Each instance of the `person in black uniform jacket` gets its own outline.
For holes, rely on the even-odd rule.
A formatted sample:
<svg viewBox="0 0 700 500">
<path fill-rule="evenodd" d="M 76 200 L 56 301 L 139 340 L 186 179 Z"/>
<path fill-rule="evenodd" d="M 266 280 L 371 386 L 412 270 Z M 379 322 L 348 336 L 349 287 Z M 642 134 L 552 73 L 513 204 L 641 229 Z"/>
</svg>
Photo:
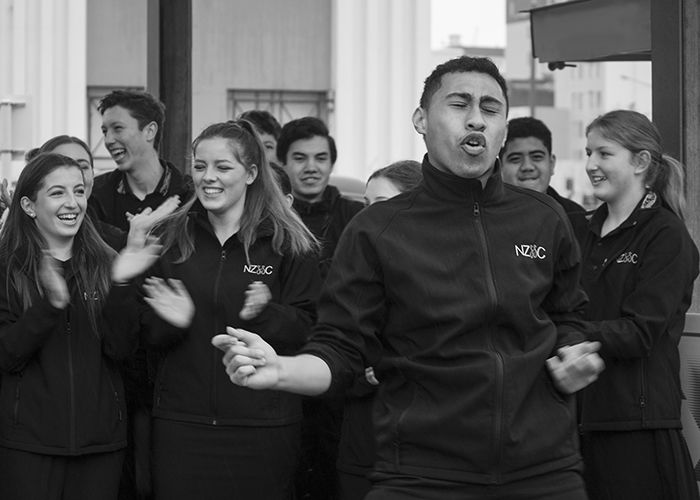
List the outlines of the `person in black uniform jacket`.
<svg viewBox="0 0 700 500">
<path fill-rule="evenodd" d="M 522 117 L 511 119 L 508 123 L 508 130 L 505 144 L 500 153 L 503 180 L 508 183 L 525 188 L 533 189 L 539 192 L 547 194 L 556 200 L 564 209 L 571 223 L 579 243 L 583 242 L 588 230 L 588 222 L 585 209 L 580 205 L 570 199 L 562 197 L 554 188 L 549 185 L 551 177 L 554 173 L 556 158 L 552 151 L 552 135 L 548 127 L 541 121 L 532 117 Z"/>
<path fill-rule="evenodd" d="M 126 441 L 126 411 L 122 380 L 117 362 L 133 353 L 139 328 L 137 294 L 125 281 L 142 272 L 155 261 L 157 247 L 147 245 L 116 254 L 100 237 L 86 214 L 87 196 L 81 168 L 77 162 L 63 155 L 48 153 L 36 155 L 21 172 L 0 240 L 0 468 L 1 495 L 4 500 L 37 498 L 116 499 Z"/>
<path fill-rule="evenodd" d="M 341 390 L 372 365 L 379 381 L 372 419 L 377 454 L 368 500 L 506 498 L 564 500 L 585 499 L 573 398 L 570 394 L 594 380 L 602 367 L 595 343 L 584 342 L 579 330 L 580 314 L 587 300 L 579 285 L 579 249 L 565 213 L 551 197 L 503 183 L 497 156 L 505 138 L 508 101 L 505 81 L 491 60 L 464 56 L 439 65 L 426 80 L 419 107 L 413 114 L 413 126 L 424 138 L 428 152 L 423 161 L 423 183 L 417 188 L 366 208 L 351 221 L 341 238 L 319 302 L 319 320 L 310 340 L 297 356 L 280 356 L 256 334 L 232 327 L 211 341 L 225 351 L 224 364 L 232 382 L 254 389 L 272 388 L 307 394 Z"/>
<path fill-rule="evenodd" d="M 601 343 L 601 353 L 607 368 L 598 381 L 580 394 L 580 413 L 586 485 L 591 499 L 675 499 L 698 499 L 698 489 L 687 447 L 681 432 L 680 412 L 682 395 L 678 347 L 698 270 L 698 252 L 683 222 L 684 189 L 682 164 L 662 152 L 658 129 L 643 115 L 633 111 L 617 110 L 598 117 L 587 127 L 586 168 L 595 196 L 604 202 L 594 213 L 583 251 L 582 283 L 589 296 L 587 338 Z"/>
<path fill-rule="evenodd" d="M 209 338 L 230 323 L 256 329 L 281 352 L 294 353 L 303 343 L 316 317 L 315 306 L 320 282 L 315 239 L 287 203 L 266 160 L 264 149 L 249 122 L 243 121 L 212 124 L 194 140 L 192 174 L 196 196 L 164 222 L 160 231 L 164 254 L 146 282 L 147 302 L 157 309 L 145 322 L 144 339 L 161 352 L 156 381 L 153 408 L 153 481 L 155 498 L 166 500 L 201 498 L 211 499 L 250 498 L 285 500 L 291 498 L 294 471 L 298 462 L 301 406 L 300 397 L 282 392 L 257 393 L 231 385 L 221 367 L 220 360 Z"/>
<path fill-rule="evenodd" d="M 374 373 L 374 367 L 367 367 L 365 371 L 346 393 L 337 465 L 339 481 L 339 495 L 341 500 L 351 500 L 364 498 L 371 488 L 371 483 L 367 476 L 371 473 L 375 458 L 374 447 L 374 436 L 368 431 L 372 425 L 372 409 L 376 387 L 379 383 Z M 421 163 L 413 160 L 406 160 L 393 163 L 372 173 L 367 182 L 364 196 L 367 206 L 387 200 L 399 194 L 416 188 L 422 180 L 422 172 Z"/>
<path fill-rule="evenodd" d="M 31 150 L 25 155 L 25 159 L 29 161 L 38 154 L 51 152 L 64 155 L 75 160 L 80 166 L 83 174 L 86 199 L 90 199 L 94 183 L 94 162 L 92 153 L 88 145 L 82 140 L 76 137 L 67 135 L 58 135 L 48 140 L 38 148 Z M 96 214 L 93 205 L 88 204 L 87 213 L 98 232 L 105 242 L 117 252 L 121 250 L 126 244 L 127 232 L 99 219 Z"/>
<path fill-rule="evenodd" d="M 321 244 L 320 268 L 321 278 L 325 279 L 341 234 L 348 223 L 363 207 L 362 203 L 342 197 L 336 186 L 329 185 L 329 178 L 337 158 L 336 144 L 327 127 L 319 118 L 305 117 L 284 124 L 277 143 L 277 156 L 290 177 L 294 199 L 293 206 L 304 222 Z M 338 396 L 320 399 L 305 398 L 303 402 L 304 418 L 302 429 L 302 458 L 296 481 L 298 500 L 335 500 L 338 494 L 338 484 L 335 466 L 342 422 L 343 398 Z"/>
<path fill-rule="evenodd" d="M 155 209 L 174 196 L 178 196 L 180 200 L 188 200 L 191 195 L 191 179 L 183 175 L 173 164 L 158 156 L 165 119 L 165 105 L 147 92 L 128 90 L 114 90 L 99 100 L 98 109 L 102 116 L 102 129 L 105 146 L 118 167 L 114 170 L 96 177 L 89 203 L 95 218 L 128 232 L 130 216 Z M 130 445 L 125 462 L 125 469 L 121 487 L 120 500 L 145 499 L 150 497 L 150 469 L 148 451 L 150 447 L 150 406 L 152 402 L 152 368 L 148 352 L 140 348 L 128 364 L 125 379 L 129 412 L 129 433 Z"/>
</svg>

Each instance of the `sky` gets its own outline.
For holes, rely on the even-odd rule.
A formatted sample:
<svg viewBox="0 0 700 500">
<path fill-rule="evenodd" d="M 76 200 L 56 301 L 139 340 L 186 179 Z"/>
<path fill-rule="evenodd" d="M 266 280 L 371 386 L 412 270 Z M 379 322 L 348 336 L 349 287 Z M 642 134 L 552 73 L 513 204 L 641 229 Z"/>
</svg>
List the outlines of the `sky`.
<svg viewBox="0 0 700 500">
<path fill-rule="evenodd" d="M 449 34 L 460 34 L 462 45 L 489 47 L 505 47 L 506 41 L 506 0 L 432 0 L 431 12 L 432 16 L 431 37 L 431 44 L 433 49 L 446 47 Z"/>
</svg>

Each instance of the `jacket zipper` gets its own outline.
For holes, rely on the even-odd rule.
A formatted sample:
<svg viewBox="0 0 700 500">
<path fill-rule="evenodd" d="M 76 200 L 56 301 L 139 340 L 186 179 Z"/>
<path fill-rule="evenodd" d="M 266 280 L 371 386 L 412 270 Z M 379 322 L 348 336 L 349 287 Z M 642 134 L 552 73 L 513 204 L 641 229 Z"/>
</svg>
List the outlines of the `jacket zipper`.
<svg viewBox="0 0 700 500">
<path fill-rule="evenodd" d="M 18 378 L 16 388 L 15 399 L 13 413 L 13 420 L 14 424 L 18 424 L 19 418 L 19 406 L 20 400 L 21 384 L 23 375 L 23 371 L 18 374 Z"/>
<path fill-rule="evenodd" d="M 74 376 L 73 355 L 71 343 L 72 332 L 70 318 L 70 310 L 66 309 L 66 338 L 68 354 L 69 383 L 70 393 L 70 447 L 73 451 L 77 448 L 76 429 L 76 420 L 75 397 Z"/>
<path fill-rule="evenodd" d="M 641 428 L 647 428 L 647 420 L 646 409 L 647 405 L 646 390 L 647 383 L 646 379 L 647 365 L 646 359 L 642 358 L 641 369 L 641 380 L 642 384 L 640 389 L 639 404 L 640 409 L 641 413 Z"/>
<path fill-rule="evenodd" d="M 219 356 L 218 352 L 216 350 L 212 350 L 212 368 L 211 372 L 212 382 L 212 399 L 211 403 L 212 407 L 212 415 L 213 415 L 211 423 L 213 425 L 217 425 L 218 405 L 217 403 L 218 393 L 216 370 L 219 364 L 218 360 Z M 218 272 L 214 284 L 214 298 L 215 304 L 218 304 L 218 296 L 219 286 L 224 264 L 226 260 L 226 250 L 222 248 L 220 258 Z M 216 327 L 216 319 L 214 319 L 215 325 Z M 215 331 L 214 334 L 220 333 Z"/>
<path fill-rule="evenodd" d="M 490 328 L 488 338 L 488 346 L 494 354 L 496 369 L 495 373 L 496 391 L 496 400 L 493 430 L 493 440 L 495 453 L 494 455 L 495 465 L 500 465 L 502 458 L 502 443 L 503 429 L 505 421 L 503 416 L 504 396 L 504 361 L 500 352 L 495 349 L 492 337 L 492 330 Z M 481 216 L 480 206 L 478 202 L 474 202 L 473 209 L 473 213 L 477 229 L 477 232 L 485 262 L 485 269 L 487 274 L 486 281 L 491 307 L 491 312 L 488 321 L 496 314 L 498 300 L 495 281 L 492 270 L 485 230 Z"/>
</svg>

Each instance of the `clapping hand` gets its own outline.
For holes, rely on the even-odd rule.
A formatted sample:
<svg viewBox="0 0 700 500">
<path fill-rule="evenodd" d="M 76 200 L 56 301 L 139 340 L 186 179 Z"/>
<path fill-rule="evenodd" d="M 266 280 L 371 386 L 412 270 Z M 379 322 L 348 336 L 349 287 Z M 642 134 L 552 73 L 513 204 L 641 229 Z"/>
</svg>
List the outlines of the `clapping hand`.
<svg viewBox="0 0 700 500">
<path fill-rule="evenodd" d="M 563 347 L 558 350 L 558 356 L 547 359 L 547 365 L 556 387 L 564 393 L 571 394 L 587 386 L 598 378 L 599 373 L 604 370 L 604 363 L 598 354 L 601 345 L 600 342 L 583 342 L 578 344 Z"/>
<path fill-rule="evenodd" d="M 44 251 L 43 255 L 40 262 L 39 271 L 39 279 L 42 285 L 47 298 L 52 305 L 59 309 L 64 309 L 68 304 L 70 300 L 70 296 L 67 285 L 62 273 L 62 270 L 56 261 L 48 251 Z"/>
<path fill-rule="evenodd" d="M 180 200 L 179 196 L 175 195 L 168 198 L 154 210 L 148 207 L 138 214 L 134 215 L 128 212 L 125 214 L 130 226 L 127 241 L 127 245 L 141 246 L 148 236 L 154 226 L 176 210 L 180 204 Z"/>
<path fill-rule="evenodd" d="M 144 299 L 160 318 L 179 328 L 187 328 L 191 324 L 195 309 L 192 299 L 184 285 L 181 281 L 174 279 L 169 279 L 166 281 L 160 278 L 150 277 L 145 280 L 143 287 L 146 295 Z"/>
<path fill-rule="evenodd" d="M 260 281 L 256 281 L 251 283 L 245 293 L 245 298 L 244 305 L 239 314 L 239 317 L 244 320 L 248 320 L 257 317 L 271 300 L 272 296 L 270 291 L 266 284 Z"/>
<path fill-rule="evenodd" d="M 159 257 L 162 247 L 156 238 L 149 236 L 140 241 L 131 241 L 118 255 L 114 261 L 112 267 L 112 280 L 116 283 L 125 283 L 141 274 L 151 267 Z"/>
</svg>

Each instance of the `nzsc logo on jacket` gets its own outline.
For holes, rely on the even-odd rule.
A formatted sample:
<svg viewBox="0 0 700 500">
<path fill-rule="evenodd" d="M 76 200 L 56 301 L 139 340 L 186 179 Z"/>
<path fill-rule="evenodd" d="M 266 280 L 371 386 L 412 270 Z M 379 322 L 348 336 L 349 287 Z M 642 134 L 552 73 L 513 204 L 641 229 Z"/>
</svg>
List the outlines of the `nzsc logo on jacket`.
<svg viewBox="0 0 700 500">
<path fill-rule="evenodd" d="M 532 259 L 540 260 L 544 260 L 547 256 L 547 252 L 545 248 L 536 244 L 523 244 L 517 245 L 516 243 L 515 248 L 515 253 L 516 257 L 524 257 Z"/>
<path fill-rule="evenodd" d="M 243 272 L 256 275 L 272 275 L 274 267 L 270 265 L 250 264 L 246 264 L 243 268 Z"/>
<path fill-rule="evenodd" d="M 626 252 L 622 254 L 617 258 L 616 263 L 621 264 L 627 264 L 625 263 L 633 264 L 637 264 L 638 260 L 638 256 L 636 253 L 632 252 Z"/>
</svg>

